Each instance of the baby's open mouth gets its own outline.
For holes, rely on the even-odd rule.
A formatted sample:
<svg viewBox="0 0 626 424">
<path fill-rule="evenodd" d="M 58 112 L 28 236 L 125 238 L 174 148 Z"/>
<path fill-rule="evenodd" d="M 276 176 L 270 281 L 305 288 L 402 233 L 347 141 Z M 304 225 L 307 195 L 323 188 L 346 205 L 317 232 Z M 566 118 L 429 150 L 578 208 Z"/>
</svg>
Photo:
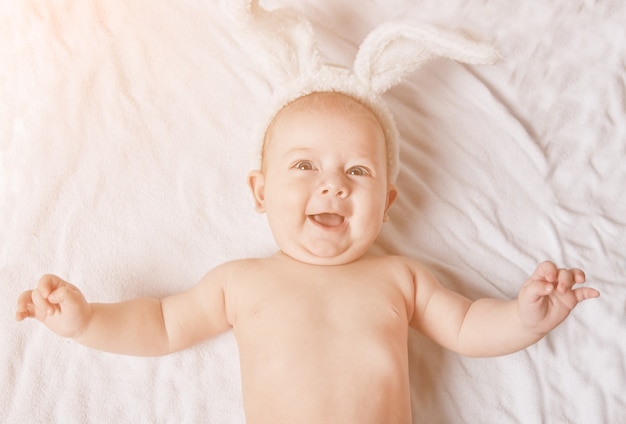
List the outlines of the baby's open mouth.
<svg viewBox="0 0 626 424">
<path fill-rule="evenodd" d="M 344 223 L 345 218 L 340 215 L 332 213 L 322 213 L 320 214 L 309 215 L 309 218 L 316 223 L 326 227 L 337 227 Z"/>
</svg>

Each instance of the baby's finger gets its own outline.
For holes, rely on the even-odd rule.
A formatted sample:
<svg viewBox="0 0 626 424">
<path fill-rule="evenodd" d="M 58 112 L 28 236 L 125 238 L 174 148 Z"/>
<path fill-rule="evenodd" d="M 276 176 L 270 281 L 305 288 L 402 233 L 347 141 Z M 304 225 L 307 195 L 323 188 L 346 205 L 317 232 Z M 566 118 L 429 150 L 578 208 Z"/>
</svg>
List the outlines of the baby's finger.
<svg viewBox="0 0 626 424">
<path fill-rule="evenodd" d="M 536 269 L 530 279 L 537 280 L 544 280 L 550 282 L 556 281 L 558 270 L 555 264 L 549 261 L 545 261 L 538 265 Z"/>
<path fill-rule="evenodd" d="M 531 280 L 525 285 L 524 290 L 520 292 L 520 299 L 521 299 L 528 303 L 533 303 L 538 301 L 543 297 L 548 295 L 554 291 L 554 284 L 543 280 Z"/>
<path fill-rule="evenodd" d="M 59 287 L 63 285 L 65 282 L 57 276 L 48 274 L 42 276 L 39 280 L 37 285 L 37 289 L 43 297 L 47 298 L 49 294 Z"/>
<path fill-rule="evenodd" d="M 574 276 L 574 280 L 576 284 L 580 284 L 585 282 L 586 280 L 586 276 L 584 272 L 580 269 L 576 268 L 572 268 L 570 271 L 572 272 Z"/>
<path fill-rule="evenodd" d="M 575 268 L 570 269 L 560 269 L 558 272 L 558 291 L 563 293 L 572 288 L 576 284 L 584 283 L 586 278 L 584 273 L 582 270 Z"/>
<path fill-rule="evenodd" d="M 16 321 L 20 322 L 27 318 L 32 318 L 31 312 L 29 312 L 29 308 L 27 306 L 26 308 L 22 310 L 18 309 L 15 314 L 15 317 Z"/>
<path fill-rule="evenodd" d="M 571 289 L 574 284 L 574 275 L 572 271 L 568 269 L 559 269 L 557 276 L 557 289 L 561 294 Z"/>
<path fill-rule="evenodd" d="M 18 309 L 25 308 L 28 304 L 32 303 L 32 290 L 27 290 L 20 294 L 17 301 L 17 305 Z"/>
<path fill-rule="evenodd" d="M 26 318 L 34 316 L 33 311 L 34 310 L 32 300 L 32 289 L 24 292 L 18 297 L 16 315 L 16 320 L 21 321 Z"/>
<path fill-rule="evenodd" d="M 596 298 L 600 296 L 600 292 L 595 289 L 588 287 L 582 287 L 574 290 L 574 293 L 576 296 L 577 303 L 587 299 Z"/>
<path fill-rule="evenodd" d="M 38 289 L 32 290 L 32 302 L 34 306 L 36 318 L 37 316 L 40 320 L 45 316 L 54 313 L 54 306 L 42 295 Z"/>
<path fill-rule="evenodd" d="M 68 300 L 77 300 L 78 291 L 75 287 L 68 283 L 58 288 L 51 293 L 48 297 L 48 301 L 52 304 L 60 304 Z"/>
</svg>

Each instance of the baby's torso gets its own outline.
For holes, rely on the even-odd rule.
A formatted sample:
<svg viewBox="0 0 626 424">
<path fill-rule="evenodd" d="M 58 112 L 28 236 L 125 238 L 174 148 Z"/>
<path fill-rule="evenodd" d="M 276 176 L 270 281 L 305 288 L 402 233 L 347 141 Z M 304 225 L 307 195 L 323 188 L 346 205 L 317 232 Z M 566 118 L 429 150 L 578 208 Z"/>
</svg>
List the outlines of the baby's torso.
<svg viewBox="0 0 626 424">
<path fill-rule="evenodd" d="M 249 424 L 261 422 L 306 422 L 379 423 L 410 422 L 410 405 L 407 350 L 408 323 L 412 315 L 414 288 L 411 272 L 400 258 L 368 257 L 348 265 L 327 267 L 313 266 L 278 257 L 268 259 L 245 261 L 232 276 L 225 289 L 227 311 L 238 342 L 241 360 L 244 401 Z"/>
</svg>

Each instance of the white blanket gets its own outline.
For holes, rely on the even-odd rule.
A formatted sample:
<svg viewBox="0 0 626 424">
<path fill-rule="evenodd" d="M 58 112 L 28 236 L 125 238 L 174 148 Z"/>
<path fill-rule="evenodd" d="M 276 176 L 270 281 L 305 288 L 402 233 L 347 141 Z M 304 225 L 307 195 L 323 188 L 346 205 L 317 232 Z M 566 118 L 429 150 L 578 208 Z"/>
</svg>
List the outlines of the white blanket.
<svg viewBox="0 0 626 424">
<path fill-rule="evenodd" d="M 237 347 L 231 332 L 170 357 L 144 359 L 101 353 L 57 337 L 35 322 L 14 323 L 15 299 L 44 273 L 54 272 L 80 286 L 90 301 L 117 301 L 142 295 L 161 296 L 191 287 L 212 266 L 234 258 L 269 255 L 276 249 L 264 217 L 255 213 L 244 179 L 256 160 L 252 117 L 260 115 L 269 97 L 268 77 L 250 62 L 216 1 L 111 1 L 34 0 L 1 2 L 0 9 L 0 384 L 0 421 L 9 423 L 134 422 L 243 423 Z M 434 24 L 494 43 L 504 58 L 494 66 L 468 66 L 440 59 L 429 64 L 385 95 L 402 133 L 400 194 L 375 250 L 406 255 L 425 261 L 445 284 L 468 296 L 513 297 L 539 261 L 550 259 L 562 265 L 582 267 L 603 297 L 580 305 L 564 324 L 528 350 L 494 359 L 469 359 L 447 352 L 415 332 L 410 335 L 412 402 L 415 423 L 626 423 L 626 251 L 626 9 L 620 0 L 597 2 L 570 0 L 507 2 L 379 0 L 276 0 L 263 3 L 267 8 L 289 4 L 307 13 L 320 39 L 320 47 L 333 63 L 350 64 L 363 37 L 378 24 L 390 20 Z"/>
</svg>

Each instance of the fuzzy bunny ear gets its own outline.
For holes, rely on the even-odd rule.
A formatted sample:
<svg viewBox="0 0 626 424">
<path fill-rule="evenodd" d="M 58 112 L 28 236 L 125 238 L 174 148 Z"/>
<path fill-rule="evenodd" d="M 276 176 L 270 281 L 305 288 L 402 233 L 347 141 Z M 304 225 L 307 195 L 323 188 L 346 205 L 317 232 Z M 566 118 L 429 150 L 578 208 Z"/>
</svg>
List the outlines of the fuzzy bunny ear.
<svg viewBox="0 0 626 424">
<path fill-rule="evenodd" d="M 377 117 L 384 131 L 387 144 L 389 180 L 394 181 L 398 174 L 399 150 L 399 134 L 392 115 L 382 97 L 383 93 L 434 56 L 442 56 L 468 63 L 494 63 L 499 57 L 498 53 L 489 46 L 470 41 L 465 38 L 436 30 L 391 23 L 380 26 L 367 37 L 360 47 L 352 70 L 322 63 L 311 26 L 305 17 L 290 8 L 267 11 L 260 7 L 258 0 L 222 0 L 223 7 L 230 16 L 234 24 L 247 33 L 246 46 L 252 56 L 268 75 L 276 79 L 273 106 L 268 107 L 269 115 L 260 124 L 256 138 L 260 141 L 264 140 L 266 130 L 278 112 L 289 103 L 303 96 L 316 92 L 338 92 L 354 98 L 368 106 Z"/>
<path fill-rule="evenodd" d="M 378 95 L 401 82 L 403 78 L 434 57 L 445 57 L 461 62 L 473 64 L 486 64 L 496 62 L 500 57 L 499 53 L 490 46 L 474 42 L 458 35 L 441 31 L 434 28 L 416 27 L 391 23 L 382 25 L 370 33 L 360 46 L 354 65 L 354 76 Z"/>
<path fill-rule="evenodd" d="M 247 48 L 254 57 L 255 61 L 271 74 L 285 81 L 314 74 L 320 69 L 321 65 L 313 31 L 309 22 L 303 15 L 292 9 L 285 8 L 268 11 L 260 7 L 258 0 L 223 0 L 222 5 L 234 23 L 241 28 L 248 35 Z"/>
</svg>

